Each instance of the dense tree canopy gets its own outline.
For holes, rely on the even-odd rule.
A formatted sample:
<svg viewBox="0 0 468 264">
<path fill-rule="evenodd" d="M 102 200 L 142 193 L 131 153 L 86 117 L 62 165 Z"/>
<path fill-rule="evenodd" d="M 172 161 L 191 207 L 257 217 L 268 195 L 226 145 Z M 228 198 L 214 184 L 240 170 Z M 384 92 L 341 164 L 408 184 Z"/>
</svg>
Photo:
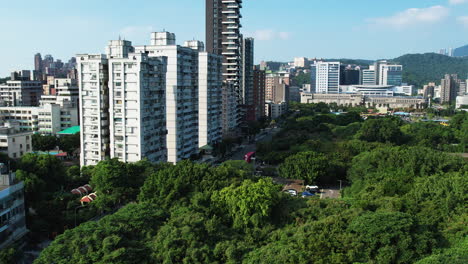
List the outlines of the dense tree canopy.
<svg viewBox="0 0 468 264">
<path fill-rule="evenodd" d="M 388 118 L 362 120 L 352 113 L 340 117 L 329 113 L 331 106 L 319 104 L 310 106 L 294 105 L 294 112 L 278 121 L 281 131 L 274 136 L 272 141 L 259 144 L 257 158 L 278 165 L 280 176 L 291 178 L 304 178 L 312 183 L 336 185 L 338 179 L 346 183 L 340 199 L 294 198 L 281 192 L 281 187 L 268 177 L 254 176 L 254 167 L 242 161 L 230 161 L 216 167 L 185 161 L 174 164 L 155 165 L 145 161 L 134 164 L 125 164 L 115 160 L 104 161 L 93 167 L 71 167 L 65 170 L 63 182 L 51 174 L 44 175 L 42 166 L 59 169 L 52 161 L 46 162 L 38 158 L 27 157 L 22 165 L 31 166 L 29 170 L 23 168 L 21 177 L 27 180 L 27 199 L 41 199 L 45 194 L 40 193 L 44 181 L 56 182 L 56 187 L 91 180 L 98 193 L 98 199 L 86 208 L 113 209 L 123 208 L 111 215 L 104 216 L 95 211 L 93 220 L 82 224 L 57 237 L 49 247 L 42 252 L 36 263 L 321 263 L 423 263 L 465 263 L 467 259 L 468 213 L 466 206 L 468 198 L 468 161 L 444 151 L 461 146 L 466 120 L 464 114 L 456 115 L 447 128 L 436 124 L 406 123 L 399 120 Z M 66 215 L 50 206 L 68 207 L 57 199 L 47 206 L 52 214 Z M 373 136 L 372 140 L 360 139 L 363 131 Z M 76 205 L 78 197 L 66 201 L 71 205 Z M 43 216 L 48 222 L 54 220 Z"/>
</svg>

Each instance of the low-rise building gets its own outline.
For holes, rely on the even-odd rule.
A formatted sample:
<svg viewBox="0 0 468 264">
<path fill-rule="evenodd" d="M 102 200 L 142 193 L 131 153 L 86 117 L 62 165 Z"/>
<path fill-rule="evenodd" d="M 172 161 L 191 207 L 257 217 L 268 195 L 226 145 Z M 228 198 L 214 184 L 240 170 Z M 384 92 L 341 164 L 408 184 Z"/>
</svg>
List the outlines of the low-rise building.
<svg viewBox="0 0 468 264">
<path fill-rule="evenodd" d="M 4 84 L 0 84 L 0 96 L 1 104 L 5 106 L 35 106 L 39 105 L 39 101 L 43 92 L 42 82 L 40 81 L 33 80 L 29 71 L 22 71 L 20 72 L 13 72 L 11 75 L 11 79 Z"/>
<path fill-rule="evenodd" d="M 265 111 L 267 116 L 271 119 L 275 119 L 286 113 L 288 108 L 288 104 L 285 102 L 280 102 L 266 101 L 265 106 Z"/>
<path fill-rule="evenodd" d="M 458 96 L 456 99 L 456 108 L 459 109 L 464 109 L 468 110 L 468 95 L 463 95 L 465 96 Z"/>
<path fill-rule="evenodd" d="M 376 107 L 399 108 L 415 108 L 420 109 L 426 107 L 427 100 L 421 97 L 399 96 L 390 96 L 368 95 L 361 94 L 357 93 L 341 94 L 321 94 L 305 93 L 301 93 L 301 103 L 321 103 L 321 102 L 329 104 L 334 103 L 344 106 L 358 106 L 362 105 L 368 107 Z"/>
<path fill-rule="evenodd" d="M 33 107 L 20 106 L 16 107 L 0 107 L 0 123 L 10 122 L 11 123 L 18 123 L 18 131 L 23 131 L 38 132 L 42 134 L 55 134 L 69 127 L 76 126 L 78 125 L 78 109 L 67 104 L 63 106 L 56 104 L 44 104 L 44 105 Z"/>
<path fill-rule="evenodd" d="M 0 127 L 0 152 L 7 154 L 11 158 L 17 159 L 28 153 L 32 152 L 32 138 L 33 132 L 22 132 L 17 130 L 16 124 L 7 123 L 5 127 Z"/>
<path fill-rule="evenodd" d="M 0 163 L 0 250 L 10 245 L 14 242 L 22 238 L 28 231 L 26 228 L 26 224 L 24 200 L 24 182 L 18 182 L 15 178 L 15 174 L 10 172 L 5 164 Z"/>
</svg>

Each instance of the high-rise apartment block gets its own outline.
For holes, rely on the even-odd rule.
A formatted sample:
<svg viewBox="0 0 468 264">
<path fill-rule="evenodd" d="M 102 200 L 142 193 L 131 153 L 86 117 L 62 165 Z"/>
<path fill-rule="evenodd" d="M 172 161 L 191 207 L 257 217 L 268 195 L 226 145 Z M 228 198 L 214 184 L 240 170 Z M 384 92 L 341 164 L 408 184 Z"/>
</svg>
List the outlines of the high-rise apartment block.
<svg viewBox="0 0 468 264">
<path fill-rule="evenodd" d="M 222 140 L 222 56 L 209 53 L 204 51 L 203 42 L 197 41 L 192 41 L 185 44 L 186 46 L 199 51 L 198 64 L 199 83 L 198 90 L 198 122 L 199 130 L 198 143 L 200 148 L 217 143 Z M 196 46 L 192 45 L 196 42 Z"/>
<path fill-rule="evenodd" d="M 166 161 L 166 121 L 165 114 L 166 64 L 166 57 L 150 57 L 146 54 L 134 53 L 134 49 L 129 41 L 116 40 L 109 43 L 107 54 L 109 61 L 109 92 L 110 156 L 125 162 L 136 162 L 145 158 L 152 162 L 161 162 Z"/>
<path fill-rule="evenodd" d="M 255 117 L 257 121 L 261 118 L 265 117 L 265 93 L 266 77 L 266 73 L 264 70 L 260 70 L 258 67 L 254 67 L 253 74 L 253 93 L 255 108 Z"/>
<path fill-rule="evenodd" d="M 109 106 L 109 89 L 108 85 L 109 77 L 109 67 L 108 60 L 106 55 L 93 55 L 83 54 L 77 56 L 77 63 L 79 91 L 81 136 L 81 149 L 80 162 L 82 166 L 95 165 L 100 161 L 110 157 L 110 148 L 109 127 L 110 123 Z"/>
<path fill-rule="evenodd" d="M 223 79 L 224 83 L 223 92 L 223 131 L 225 135 L 236 128 L 239 123 L 241 115 L 240 112 L 240 106 L 242 103 L 242 90 L 241 85 L 242 63 L 241 53 L 242 39 L 240 31 L 241 25 L 240 21 L 241 17 L 240 9 L 242 8 L 242 0 L 206 0 L 206 46 L 209 53 L 217 54 L 223 56 Z"/>
<path fill-rule="evenodd" d="M 256 119 L 256 107 L 254 101 L 254 82 L 253 78 L 254 64 L 254 38 L 246 38 L 242 40 L 242 81 L 241 85 L 242 99 L 242 103 L 244 107 L 244 118 L 251 121 Z"/>
<path fill-rule="evenodd" d="M 166 90 L 166 95 L 167 141 L 168 162 L 176 163 L 181 160 L 190 158 L 193 155 L 198 153 L 199 141 L 198 135 L 199 127 L 198 118 L 199 68 L 198 62 L 199 58 L 199 51 L 193 48 L 176 45 L 175 34 L 167 32 L 157 32 L 151 34 L 151 45 L 134 47 L 138 53 L 147 53 L 150 57 L 155 56 L 162 56 L 167 57 Z"/>
<path fill-rule="evenodd" d="M 80 93 L 81 122 L 82 126 L 81 133 L 81 165 L 94 165 L 107 157 L 116 158 L 124 162 L 135 162 L 146 158 L 152 162 L 166 162 L 166 122 L 165 111 L 166 67 L 167 63 L 165 57 L 151 57 L 147 54 L 137 53 L 129 41 L 117 40 L 109 43 L 106 55 L 77 55 Z"/>
<path fill-rule="evenodd" d="M 175 163 L 181 160 L 190 158 L 198 153 L 200 147 L 217 143 L 221 140 L 222 78 L 222 56 L 205 52 L 203 43 L 199 41 L 187 41 L 184 46 L 177 45 L 175 34 L 167 32 L 156 32 L 151 34 L 151 44 L 142 46 L 132 46 L 130 41 L 119 40 L 110 42 L 106 55 L 77 55 L 82 119 L 82 165 L 95 164 L 106 157 L 115 158 L 125 162 L 134 162 L 146 158 L 152 162 L 170 162 Z"/>
<path fill-rule="evenodd" d="M 444 79 L 441 80 L 441 84 L 440 101 L 442 103 L 450 103 L 454 101 L 455 101 L 459 88 L 458 76 L 455 74 L 446 74 Z"/>
</svg>

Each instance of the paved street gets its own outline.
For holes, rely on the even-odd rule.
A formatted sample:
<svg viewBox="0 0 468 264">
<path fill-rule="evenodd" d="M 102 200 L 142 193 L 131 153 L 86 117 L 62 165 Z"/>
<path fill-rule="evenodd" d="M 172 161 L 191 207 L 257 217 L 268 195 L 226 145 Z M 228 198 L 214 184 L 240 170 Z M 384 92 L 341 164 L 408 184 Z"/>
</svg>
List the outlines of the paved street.
<svg viewBox="0 0 468 264">
<path fill-rule="evenodd" d="M 227 160 L 244 160 L 244 157 L 247 153 L 256 151 L 256 142 L 252 144 L 246 145 L 242 145 L 242 148 L 241 148 L 230 156 Z M 255 141 L 261 142 L 264 141 L 268 141 L 272 140 L 273 135 L 279 131 L 281 129 L 277 128 L 268 129 L 266 130 L 268 132 L 263 136 L 257 136 L 258 138 L 259 139 Z"/>
</svg>

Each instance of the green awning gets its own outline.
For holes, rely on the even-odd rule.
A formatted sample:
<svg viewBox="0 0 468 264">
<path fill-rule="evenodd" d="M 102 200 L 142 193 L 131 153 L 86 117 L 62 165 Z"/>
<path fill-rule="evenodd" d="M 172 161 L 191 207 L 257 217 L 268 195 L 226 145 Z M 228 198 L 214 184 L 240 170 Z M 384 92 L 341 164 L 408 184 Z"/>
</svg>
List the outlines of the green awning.
<svg viewBox="0 0 468 264">
<path fill-rule="evenodd" d="M 57 134 L 62 135 L 72 135 L 76 134 L 80 132 L 80 126 L 72 126 L 74 127 L 70 127 L 62 131 L 57 133 Z"/>
<path fill-rule="evenodd" d="M 209 151 L 213 150 L 213 146 L 212 148 L 210 145 L 206 145 L 200 148 L 200 149 L 204 150 L 208 150 Z"/>
</svg>

